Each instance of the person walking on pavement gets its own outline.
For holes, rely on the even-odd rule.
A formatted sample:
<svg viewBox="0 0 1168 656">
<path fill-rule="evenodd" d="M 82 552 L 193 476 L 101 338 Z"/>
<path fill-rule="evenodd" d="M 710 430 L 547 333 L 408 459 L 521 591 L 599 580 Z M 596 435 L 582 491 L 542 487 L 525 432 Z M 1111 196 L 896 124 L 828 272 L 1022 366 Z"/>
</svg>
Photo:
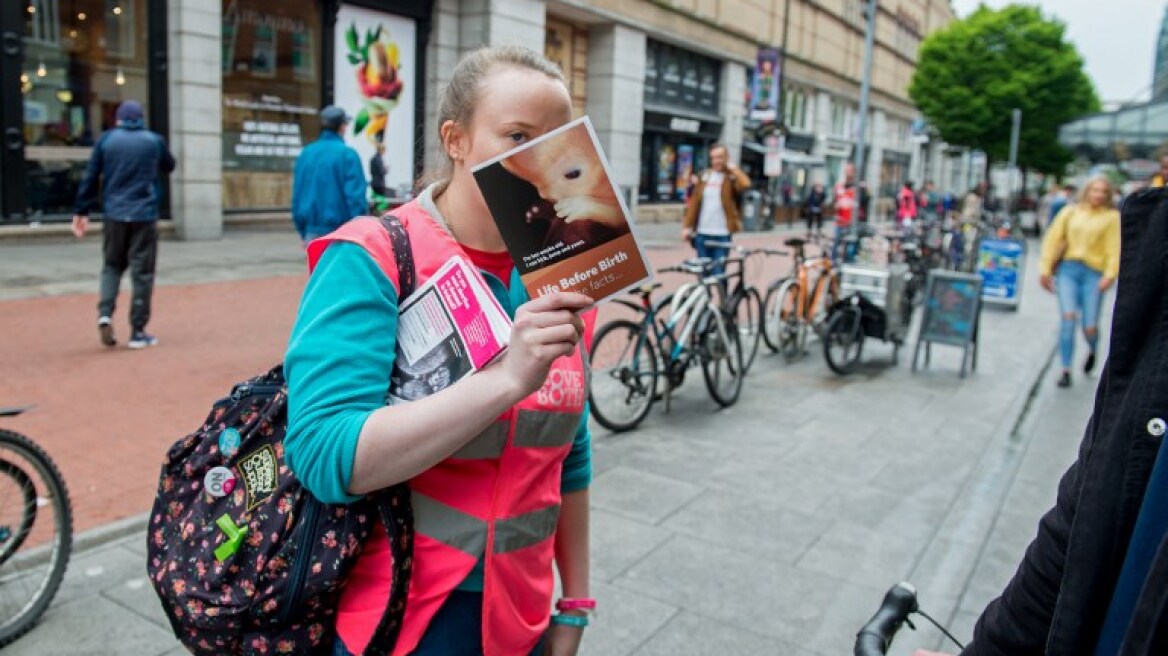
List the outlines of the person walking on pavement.
<svg viewBox="0 0 1168 656">
<path fill-rule="evenodd" d="M 827 200 L 826 192 L 823 184 L 816 181 L 804 202 L 804 212 L 806 216 L 807 224 L 807 233 L 808 237 L 821 235 L 824 206 Z"/>
<path fill-rule="evenodd" d="M 1047 654 L 1063 656 L 1161 656 L 1168 653 L 1168 506 L 1163 502 L 1168 496 L 1168 368 L 1163 367 L 1168 351 L 1168 235 L 1168 188 L 1137 191 L 1122 206 L 1122 252 L 1109 353 L 1095 396 L 1094 409 L 1081 441 L 1078 457 L 1059 482 L 1056 504 L 1045 514 L 1011 581 L 981 614 L 962 656 L 1012 656 L 1018 654 Z M 936 652 L 918 650 L 913 656 L 945 656 Z"/>
<path fill-rule="evenodd" d="M 733 234 L 741 230 L 741 220 L 736 198 L 752 185 L 749 177 L 729 159 L 727 148 L 722 144 L 716 143 L 709 148 L 710 168 L 699 174 L 693 195 L 684 212 L 682 236 L 683 241 L 692 242 L 698 257 L 709 258 L 715 262 L 727 256 L 729 250 L 723 247 L 709 246 L 710 242 L 729 242 Z M 715 272 L 720 273 L 724 267 L 720 264 L 715 267 Z"/>
<path fill-rule="evenodd" d="M 843 179 L 835 185 L 832 196 L 835 218 L 832 257 L 833 262 L 840 263 L 840 247 L 849 235 L 852 227 L 853 220 L 857 211 L 857 186 L 855 180 L 855 166 L 851 161 L 844 164 L 844 172 Z M 853 255 L 853 247 L 849 242 L 844 255 L 846 261 L 850 261 Z"/>
<path fill-rule="evenodd" d="M 345 127 L 352 119 L 339 107 L 330 104 L 320 111 L 322 129 L 319 138 L 302 150 L 295 163 L 292 194 L 292 216 L 297 232 L 305 244 L 336 229 L 351 219 L 368 213 L 367 185 L 360 159 L 355 150 L 346 145 L 343 138 Z"/>
<path fill-rule="evenodd" d="M 370 189 L 374 195 L 382 197 L 388 197 L 388 190 L 386 186 L 386 180 L 387 170 L 383 158 L 385 150 L 384 142 L 378 141 L 376 145 L 376 150 L 369 160 L 370 176 Z"/>
<path fill-rule="evenodd" d="M 903 186 L 897 197 L 897 219 L 898 227 L 903 230 L 911 229 L 914 221 L 916 220 L 918 212 L 917 197 L 913 189 L 913 183 L 910 181 L 906 181 Z"/>
<path fill-rule="evenodd" d="M 127 99 L 119 105 L 115 113 L 116 127 L 104 133 L 94 146 L 76 197 L 72 227 L 75 237 L 82 238 L 88 230 L 90 212 L 94 207 L 100 187 L 103 213 L 103 260 L 98 307 L 98 329 L 101 343 L 110 348 L 117 344 L 112 322 L 122 276 L 129 267 L 132 287 L 132 300 L 129 314 L 131 333 L 128 347 L 138 349 L 158 345 L 158 339 L 144 331 L 151 317 L 151 304 L 158 244 L 157 225 L 160 201 L 160 175 L 174 171 L 175 161 L 162 136 L 145 129 L 144 115 L 141 103 Z"/>
<path fill-rule="evenodd" d="M 403 481 L 409 484 L 417 534 L 404 617 L 394 653 L 433 656 L 459 654 L 575 656 L 596 601 L 590 598 L 588 537 L 591 452 L 586 401 L 586 360 L 577 347 L 586 329 L 579 311 L 593 304 L 589 296 L 560 292 L 530 300 L 471 171 L 474 167 L 571 121 L 572 101 L 559 68 L 542 55 L 522 47 L 490 47 L 470 52 L 456 65 L 438 106 L 439 137 L 446 166 L 416 198 L 394 211 L 409 238 L 419 289 L 451 257 L 472 263 L 502 307 L 514 318 L 509 346 L 499 361 L 430 395 L 405 403 L 386 405 L 386 391 L 394 374 L 400 299 L 393 245 L 385 228 L 371 220 L 352 221 L 307 246 L 311 271 L 284 361 L 288 384 L 287 462 L 306 488 L 325 503 L 346 503 Z M 391 551 L 385 528 L 378 522 L 341 592 L 336 614 L 335 656 L 364 653 L 391 599 Z M 552 616 L 553 568 L 558 569 L 563 594 Z"/>
<path fill-rule="evenodd" d="M 1084 187 L 1082 196 L 1076 204 L 1064 208 L 1055 218 L 1043 241 L 1040 262 L 1041 285 L 1048 291 L 1057 293 L 1061 318 L 1059 348 L 1062 371 L 1057 383 L 1060 388 L 1071 386 L 1070 370 L 1074 355 L 1076 321 L 1080 322 L 1090 350 L 1082 369 L 1089 375 L 1095 367 L 1099 314 L 1103 295 L 1113 284 L 1119 272 L 1120 261 L 1120 217 L 1113 205 L 1112 186 L 1105 176 L 1092 178 Z"/>
</svg>

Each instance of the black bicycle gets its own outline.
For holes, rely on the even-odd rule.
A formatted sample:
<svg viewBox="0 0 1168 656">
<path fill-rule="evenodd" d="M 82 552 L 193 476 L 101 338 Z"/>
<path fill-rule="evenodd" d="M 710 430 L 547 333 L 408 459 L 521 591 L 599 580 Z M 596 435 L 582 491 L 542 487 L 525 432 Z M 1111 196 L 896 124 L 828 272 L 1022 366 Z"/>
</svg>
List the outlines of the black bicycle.
<svg viewBox="0 0 1168 656">
<path fill-rule="evenodd" d="M 30 630 L 48 607 L 60 586 L 66 570 L 72 547 L 72 523 L 71 506 L 64 480 L 52 459 L 28 437 L 14 431 L 0 429 L 0 647 L 9 644 Z M 0 418 L 18 415 L 29 408 L 0 408 Z"/>
<path fill-rule="evenodd" d="M 854 646 L 854 656 L 884 656 L 898 631 L 906 624 L 916 630 L 911 620 L 911 615 L 920 615 L 935 626 L 961 650 L 965 647 L 950 632 L 919 608 L 916 589 L 905 581 L 893 586 L 886 594 L 878 611 L 858 632 Z"/>
<path fill-rule="evenodd" d="M 745 372 L 740 335 L 734 318 L 716 298 L 727 274 L 712 274 L 712 261 L 700 258 L 673 267 L 660 268 L 657 273 L 684 273 L 695 278 L 661 301 L 654 301 L 651 294 L 663 285 L 655 283 L 630 291 L 641 299 L 639 304 L 622 299 L 612 299 L 613 303 L 624 305 L 638 314 L 638 320 L 616 319 L 605 324 L 596 331 L 590 356 L 593 375 L 589 396 L 592 414 L 601 425 L 615 432 L 631 430 L 642 421 L 658 398 L 663 398 L 668 412 L 673 391 L 683 384 L 687 370 L 700 364 L 709 394 L 723 408 L 737 403 Z M 664 384 L 660 397 L 658 393 L 659 380 Z"/>
<path fill-rule="evenodd" d="M 742 346 L 744 372 L 748 373 L 757 355 L 763 336 L 764 321 L 763 314 L 763 298 L 758 288 L 748 282 L 747 263 L 769 256 L 788 256 L 788 252 L 769 248 L 750 248 L 728 242 L 721 243 L 707 242 L 707 246 L 726 249 L 734 253 L 718 260 L 726 270 L 725 292 L 722 304 L 724 311 L 734 319 Z"/>
</svg>

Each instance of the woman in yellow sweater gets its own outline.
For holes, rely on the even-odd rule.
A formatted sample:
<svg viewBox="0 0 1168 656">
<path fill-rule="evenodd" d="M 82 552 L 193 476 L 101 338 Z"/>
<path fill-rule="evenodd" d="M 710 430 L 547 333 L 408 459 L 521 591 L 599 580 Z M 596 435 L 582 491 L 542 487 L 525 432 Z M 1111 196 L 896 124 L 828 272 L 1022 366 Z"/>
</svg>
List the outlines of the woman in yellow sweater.
<svg viewBox="0 0 1168 656">
<path fill-rule="evenodd" d="M 1113 189 L 1107 178 L 1099 175 L 1084 185 L 1077 202 L 1066 207 L 1057 215 L 1043 242 L 1040 265 L 1041 285 L 1050 292 L 1057 292 L 1061 317 L 1060 338 L 1059 342 L 1062 372 L 1057 385 L 1068 388 L 1071 383 L 1070 371 L 1075 345 L 1075 322 L 1079 319 L 1090 350 L 1084 365 L 1084 373 L 1090 374 L 1096 363 L 1099 312 L 1103 293 L 1112 286 L 1118 274 L 1120 251 L 1120 217 L 1113 205 Z"/>
</svg>

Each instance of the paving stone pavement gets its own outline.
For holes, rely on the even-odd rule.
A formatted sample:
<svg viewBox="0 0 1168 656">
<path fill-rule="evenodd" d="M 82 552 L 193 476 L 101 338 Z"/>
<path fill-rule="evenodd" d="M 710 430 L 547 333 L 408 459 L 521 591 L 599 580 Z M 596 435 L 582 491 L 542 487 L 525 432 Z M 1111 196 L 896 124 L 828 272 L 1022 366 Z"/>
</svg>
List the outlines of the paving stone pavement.
<svg viewBox="0 0 1168 656">
<path fill-rule="evenodd" d="M 912 375 L 906 350 L 898 367 L 890 366 L 891 347 L 870 340 L 865 347 L 866 364 L 860 373 L 843 379 L 828 372 L 814 340 L 807 356 L 793 364 L 761 352 L 737 406 L 719 412 L 696 377 L 680 390 L 668 415 L 656 407 L 639 430 L 615 436 L 594 425 L 593 582 L 601 609 L 580 650 L 586 656 L 748 654 L 850 654 L 852 637 L 894 582 L 910 579 L 921 591 L 921 604 L 934 616 L 951 622 L 958 637 L 968 637 L 976 614 L 1010 576 L 1041 515 L 1052 501 L 1057 478 L 1072 458 L 1092 403 L 1093 382 L 1080 379 L 1071 391 L 1053 390 L 1053 377 L 1046 371 L 1058 329 L 1054 298 L 1038 289 L 1031 269 L 1019 312 L 985 311 L 978 371 L 965 379 L 957 377 L 958 351 L 939 346 L 930 368 Z M 6 649 L 5 654 L 180 654 L 144 575 L 144 533 L 136 533 L 77 552 L 56 602 L 32 633 Z M 890 654 L 910 654 L 914 648 L 940 646 L 937 633 L 923 629 L 900 638 Z"/>
</svg>

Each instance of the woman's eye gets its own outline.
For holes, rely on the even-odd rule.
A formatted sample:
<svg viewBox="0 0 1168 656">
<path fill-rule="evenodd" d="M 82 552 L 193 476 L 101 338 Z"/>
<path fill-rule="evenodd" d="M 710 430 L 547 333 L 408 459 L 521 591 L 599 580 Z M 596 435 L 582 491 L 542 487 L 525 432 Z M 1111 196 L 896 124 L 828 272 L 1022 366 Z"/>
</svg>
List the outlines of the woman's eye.
<svg viewBox="0 0 1168 656">
<path fill-rule="evenodd" d="M 572 180 L 578 179 L 582 173 L 580 169 L 574 169 L 567 171 L 563 176 L 567 179 Z"/>
<path fill-rule="evenodd" d="M 507 135 L 511 140 L 517 143 L 521 142 L 526 139 L 526 134 L 521 132 L 514 132 Z"/>
</svg>

